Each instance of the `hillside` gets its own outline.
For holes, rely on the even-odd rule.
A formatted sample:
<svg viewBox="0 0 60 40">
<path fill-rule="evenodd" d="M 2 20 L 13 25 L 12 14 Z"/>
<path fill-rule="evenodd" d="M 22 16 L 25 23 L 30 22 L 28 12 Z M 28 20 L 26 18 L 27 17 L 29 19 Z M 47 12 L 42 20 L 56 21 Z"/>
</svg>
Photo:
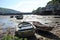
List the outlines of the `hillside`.
<svg viewBox="0 0 60 40">
<path fill-rule="evenodd" d="M 0 13 L 20 13 L 20 11 L 17 11 L 12 9 L 2 8 L 0 6 Z"/>
</svg>

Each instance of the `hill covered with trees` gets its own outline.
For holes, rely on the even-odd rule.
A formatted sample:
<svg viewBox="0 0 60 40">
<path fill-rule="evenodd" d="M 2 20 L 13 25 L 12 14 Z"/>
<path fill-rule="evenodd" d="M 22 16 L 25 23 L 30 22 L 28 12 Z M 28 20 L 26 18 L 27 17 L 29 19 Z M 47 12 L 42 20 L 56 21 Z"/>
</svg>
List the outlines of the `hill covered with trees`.
<svg viewBox="0 0 60 40">
<path fill-rule="evenodd" d="M 17 11 L 12 9 L 2 8 L 0 6 L 0 14 L 5 13 L 20 13 L 20 11 Z"/>
<path fill-rule="evenodd" d="M 50 1 L 49 1 L 45 7 L 40 7 L 33 11 L 34 14 L 41 15 L 60 15 L 60 0 L 52 0 Z"/>
</svg>

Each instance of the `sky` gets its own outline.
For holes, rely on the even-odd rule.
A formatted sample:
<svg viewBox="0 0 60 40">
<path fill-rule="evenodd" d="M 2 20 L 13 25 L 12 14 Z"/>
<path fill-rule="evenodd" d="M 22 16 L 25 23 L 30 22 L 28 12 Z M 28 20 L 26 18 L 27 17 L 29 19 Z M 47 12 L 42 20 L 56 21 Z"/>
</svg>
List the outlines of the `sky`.
<svg viewBox="0 0 60 40">
<path fill-rule="evenodd" d="M 0 7 L 12 9 L 22 12 L 31 12 L 39 7 L 45 7 L 47 3 L 48 2 L 52 0 L 0 0 Z"/>
</svg>

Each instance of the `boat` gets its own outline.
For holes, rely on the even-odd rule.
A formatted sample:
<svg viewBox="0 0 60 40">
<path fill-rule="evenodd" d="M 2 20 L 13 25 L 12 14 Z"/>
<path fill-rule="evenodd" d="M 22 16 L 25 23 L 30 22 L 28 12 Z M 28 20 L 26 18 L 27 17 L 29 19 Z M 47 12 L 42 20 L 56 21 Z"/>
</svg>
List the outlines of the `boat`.
<svg viewBox="0 0 60 40">
<path fill-rule="evenodd" d="M 35 28 L 34 27 L 31 23 L 27 22 L 20 22 L 22 23 L 18 24 L 18 29 L 15 33 L 16 36 L 21 37 L 29 37 L 34 36 L 35 32 Z"/>
</svg>

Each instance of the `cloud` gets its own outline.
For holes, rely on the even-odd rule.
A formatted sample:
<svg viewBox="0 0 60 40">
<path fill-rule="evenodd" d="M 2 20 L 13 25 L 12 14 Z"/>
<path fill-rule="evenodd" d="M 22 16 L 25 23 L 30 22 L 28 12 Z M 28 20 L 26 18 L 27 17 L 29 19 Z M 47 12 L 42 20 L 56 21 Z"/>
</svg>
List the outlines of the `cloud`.
<svg viewBox="0 0 60 40">
<path fill-rule="evenodd" d="M 34 9 L 37 9 L 39 7 L 44 7 L 47 3 L 47 2 L 51 0 L 21 0 L 20 2 L 15 5 L 10 7 L 11 8 L 19 11 L 26 12 L 30 12 Z"/>
</svg>

